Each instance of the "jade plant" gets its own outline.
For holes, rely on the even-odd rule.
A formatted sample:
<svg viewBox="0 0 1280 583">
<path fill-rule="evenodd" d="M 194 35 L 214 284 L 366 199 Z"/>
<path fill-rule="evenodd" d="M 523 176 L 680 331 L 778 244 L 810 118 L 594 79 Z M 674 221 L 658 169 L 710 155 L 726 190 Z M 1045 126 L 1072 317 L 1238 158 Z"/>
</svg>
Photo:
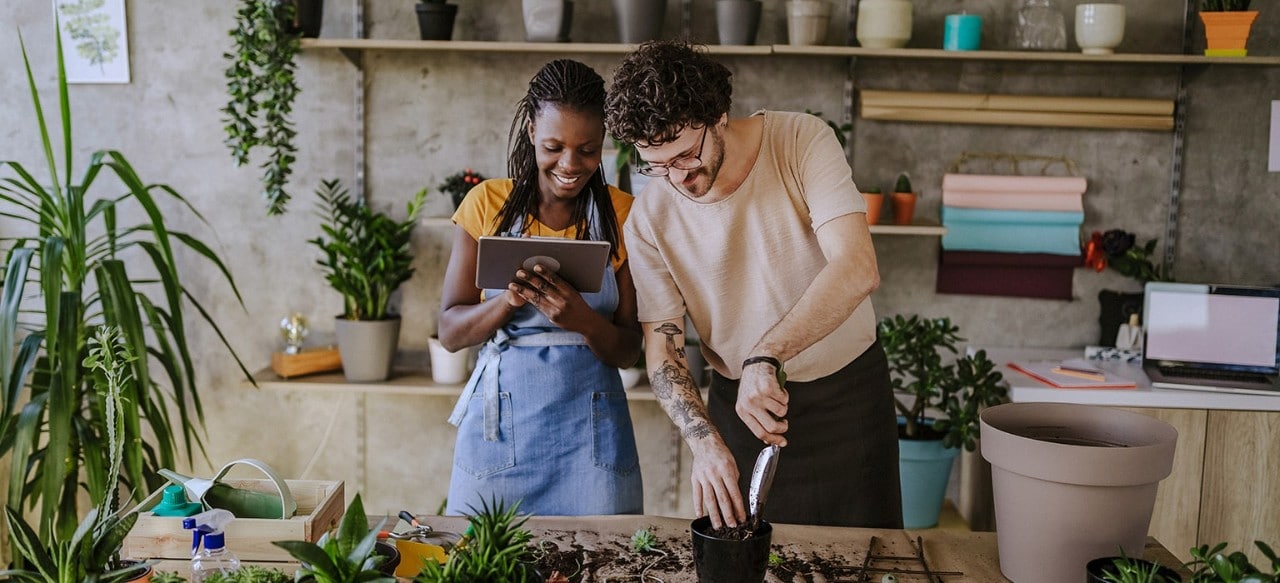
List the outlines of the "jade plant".
<svg viewBox="0 0 1280 583">
<path fill-rule="evenodd" d="M 267 151 L 267 160 L 263 162 L 262 195 L 266 202 L 268 215 L 284 214 L 290 196 L 286 189 L 297 150 L 294 141 L 296 133 L 292 119 L 292 105 L 299 91 L 295 76 L 295 57 L 300 48 L 301 32 L 294 27 L 296 6 L 294 2 L 277 0 L 242 0 L 237 12 L 236 27 L 229 32 L 235 47 L 222 55 L 229 64 L 225 72 L 229 101 L 223 109 L 227 144 L 237 166 L 249 164 L 252 149 L 259 148 Z"/>
<path fill-rule="evenodd" d="M 951 363 L 944 362 L 944 356 L 957 354 L 957 342 L 962 341 L 957 327 L 947 318 L 925 318 L 915 315 L 908 317 L 897 315 L 880 320 L 878 330 L 888 361 L 896 408 L 905 419 L 899 434 L 906 439 L 941 439 L 946 447 L 963 447 L 969 451 L 975 451 L 979 428 L 979 413 L 982 408 L 1002 403 L 1007 394 L 1002 375 L 983 350 L 957 358 Z M 941 413 L 937 418 L 929 418 L 931 410 Z"/>
<path fill-rule="evenodd" d="M 327 180 L 317 192 L 324 235 L 308 241 L 320 249 L 324 255 L 317 262 L 323 269 L 326 279 L 332 288 L 343 296 L 344 311 L 342 317 L 351 320 L 382 320 L 388 317 L 391 294 L 412 276 L 411 232 L 424 205 L 426 189 L 421 190 L 407 203 L 405 220 L 396 220 L 383 213 L 374 210 L 362 199 L 353 198 L 338 180 Z"/>
<path fill-rule="evenodd" d="M 1223 542 L 1211 547 L 1207 544 L 1189 549 L 1193 560 L 1185 565 L 1192 571 L 1192 576 L 1188 583 L 1280 583 L 1280 559 L 1270 546 L 1261 541 L 1255 541 L 1255 545 L 1271 564 L 1261 568 L 1253 565 L 1246 554 L 1241 551 L 1226 552 L 1228 543 Z"/>
</svg>

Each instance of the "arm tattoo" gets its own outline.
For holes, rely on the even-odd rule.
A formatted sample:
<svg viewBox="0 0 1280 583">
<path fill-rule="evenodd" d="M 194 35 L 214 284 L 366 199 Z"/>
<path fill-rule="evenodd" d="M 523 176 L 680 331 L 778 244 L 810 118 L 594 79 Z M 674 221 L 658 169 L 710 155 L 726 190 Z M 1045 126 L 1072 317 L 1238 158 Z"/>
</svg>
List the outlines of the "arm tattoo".
<svg viewBox="0 0 1280 583">
<path fill-rule="evenodd" d="M 650 382 L 656 398 L 680 430 L 685 440 L 702 439 L 718 433 L 709 419 L 706 407 L 701 398 L 701 394 L 688 371 L 670 360 L 666 360 L 659 367 Z"/>
</svg>

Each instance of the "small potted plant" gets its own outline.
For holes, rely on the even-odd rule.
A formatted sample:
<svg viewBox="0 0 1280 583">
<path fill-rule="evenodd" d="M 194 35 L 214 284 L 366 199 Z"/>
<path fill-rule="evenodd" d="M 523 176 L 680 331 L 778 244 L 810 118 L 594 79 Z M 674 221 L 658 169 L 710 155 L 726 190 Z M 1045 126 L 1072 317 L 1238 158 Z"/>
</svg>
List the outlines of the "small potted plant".
<svg viewBox="0 0 1280 583">
<path fill-rule="evenodd" d="M 420 39 L 425 40 L 451 40 L 458 9 L 458 5 L 446 2 L 446 0 L 422 0 L 415 5 L 420 32 Z"/>
<path fill-rule="evenodd" d="M 535 559 L 530 543 L 534 537 L 524 526 L 530 516 L 518 514 L 519 502 L 507 508 L 502 500 L 483 501 L 480 509 L 472 508 L 467 534 L 449 551 L 446 561 L 442 564 L 432 561 L 424 562 L 422 570 L 414 579 L 415 583 L 452 583 L 462 581 L 500 581 L 510 583 L 539 583 L 543 580 L 534 567 Z"/>
<path fill-rule="evenodd" d="M 897 315 L 880 320 L 878 327 L 880 338 L 887 356 L 896 407 L 901 416 L 899 420 L 900 465 L 905 528 L 931 527 L 937 522 L 952 463 L 960 448 L 974 452 L 979 430 L 979 413 L 982 408 L 1002 403 L 1007 394 L 1002 375 L 984 351 L 959 357 L 950 363 L 943 363 L 944 356 L 957 354 L 958 328 L 947 318 L 930 318 Z M 937 417 L 930 417 L 931 411 L 937 411 Z"/>
<path fill-rule="evenodd" d="M 298 541 L 273 541 L 274 545 L 286 550 L 290 555 L 302 563 L 296 579 L 302 580 L 308 576 L 314 578 L 315 583 L 394 583 L 395 579 L 380 568 L 388 558 L 375 550 L 378 544 L 377 537 L 386 519 L 371 529 L 359 494 L 355 495 L 336 529 L 325 533 L 316 542 Z"/>
<path fill-rule="evenodd" d="M 458 208 L 468 192 L 475 186 L 485 180 L 485 177 L 469 168 L 449 176 L 437 187 L 441 192 L 449 195 L 454 211 Z"/>
<path fill-rule="evenodd" d="M 1247 57 L 1246 43 L 1253 23 L 1259 14 L 1256 10 L 1250 10 L 1251 0 L 1199 0 L 1199 14 L 1205 28 L 1206 43 L 1205 56 Z"/>
<path fill-rule="evenodd" d="M 1094 231 L 1084 246 L 1085 265 L 1100 273 L 1109 267 L 1119 273 L 1135 280 L 1140 285 L 1153 281 L 1171 281 L 1166 272 L 1151 259 L 1156 256 L 1157 239 L 1151 239 L 1142 245 L 1138 245 L 1135 234 L 1119 229 L 1112 229 L 1105 232 Z M 1100 335 L 1098 342 L 1100 346 L 1115 346 L 1118 331 L 1135 315 L 1140 315 L 1145 293 L 1103 289 L 1098 294 L 1100 309 L 1099 317 Z"/>
<path fill-rule="evenodd" d="M 1252 564 L 1247 555 L 1240 551 L 1226 553 L 1227 543 L 1223 542 L 1211 547 L 1206 544 L 1189 550 L 1193 560 L 1184 565 L 1192 571 L 1191 583 L 1275 583 L 1280 582 L 1280 559 L 1268 544 L 1261 541 L 1255 541 L 1255 545 L 1270 562 L 1269 568 L 1264 570 Z"/>
<path fill-rule="evenodd" d="M 1154 562 L 1138 558 L 1128 557 L 1121 547 L 1120 556 L 1108 557 L 1102 557 L 1089 561 L 1086 566 L 1086 583 L 1181 583 L 1182 579 L 1174 570 Z"/>
<path fill-rule="evenodd" d="M 818 112 L 812 111 L 806 108 L 805 112 L 815 116 L 822 120 L 833 130 L 842 149 L 846 148 L 847 144 L 848 135 L 852 130 L 852 123 L 838 124 L 832 120 L 824 118 L 822 112 Z"/>
<path fill-rule="evenodd" d="M 324 252 L 318 261 L 330 286 L 343 296 L 343 312 L 336 319 L 336 333 L 345 377 L 350 381 L 381 381 L 388 377 L 398 342 L 400 323 L 399 315 L 390 314 L 390 299 L 393 292 L 413 275 L 411 244 L 411 233 L 425 200 L 426 189 L 420 190 L 407 204 L 405 220 L 396 220 L 371 208 L 362 199 L 353 199 L 338 180 L 327 180 L 317 191 L 324 235 L 308 241 Z"/>
<path fill-rule="evenodd" d="M 867 207 L 867 221 L 868 225 L 875 225 L 879 223 L 883 207 L 884 197 L 881 187 L 873 186 L 860 190 Z"/>
<path fill-rule="evenodd" d="M 904 172 L 899 174 L 895 182 L 894 190 L 891 196 L 894 216 L 894 225 L 911 225 L 917 200 L 917 196 L 914 191 L 908 174 Z"/>
</svg>

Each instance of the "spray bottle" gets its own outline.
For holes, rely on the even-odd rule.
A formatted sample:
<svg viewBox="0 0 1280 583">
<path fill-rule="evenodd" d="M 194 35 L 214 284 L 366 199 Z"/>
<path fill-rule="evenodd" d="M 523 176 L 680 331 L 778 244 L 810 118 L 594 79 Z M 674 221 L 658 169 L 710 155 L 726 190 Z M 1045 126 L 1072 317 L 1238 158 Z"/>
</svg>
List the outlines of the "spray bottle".
<svg viewBox="0 0 1280 583">
<path fill-rule="evenodd" d="M 201 583 L 214 573 L 230 574 L 240 569 L 240 561 L 225 546 L 224 528 L 235 516 L 225 509 L 214 509 L 183 519 L 183 529 L 193 529 L 191 569 L 191 583 Z"/>
</svg>

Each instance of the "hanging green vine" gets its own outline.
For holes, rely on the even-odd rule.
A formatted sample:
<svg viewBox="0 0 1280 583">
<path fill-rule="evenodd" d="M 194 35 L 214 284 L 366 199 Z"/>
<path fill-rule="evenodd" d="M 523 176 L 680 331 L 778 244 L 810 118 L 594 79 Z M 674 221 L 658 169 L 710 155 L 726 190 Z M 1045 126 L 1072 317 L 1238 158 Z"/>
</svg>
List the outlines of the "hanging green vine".
<svg viewBox="0 0 1280 583">
<path fill-rule="evenodd" d="M 268 151 L 268 159 L 263 165 L 263 196 L 267 203 L 269 215 L 283 214 L 290 196 L 285 190 L 295 159 L 296 148 L 293 143 L 296 132 L 290 119 L 293 102 L 299 90 L 294 75 L 294 58 L 300 47 L 300 35 L 293 26 L 295 7 L 293 2 L 286 0 L 244 0 L 237 13 L 237 26 L 229 32 L 234 41 L 234 50 L 223 55 L 230 63 L 225 73 L 230 100 L 222 111 L 226 116 L 227 144 L 237 165 L 247 165 L 252 148 L 261 147 Z"/>
</svg>

